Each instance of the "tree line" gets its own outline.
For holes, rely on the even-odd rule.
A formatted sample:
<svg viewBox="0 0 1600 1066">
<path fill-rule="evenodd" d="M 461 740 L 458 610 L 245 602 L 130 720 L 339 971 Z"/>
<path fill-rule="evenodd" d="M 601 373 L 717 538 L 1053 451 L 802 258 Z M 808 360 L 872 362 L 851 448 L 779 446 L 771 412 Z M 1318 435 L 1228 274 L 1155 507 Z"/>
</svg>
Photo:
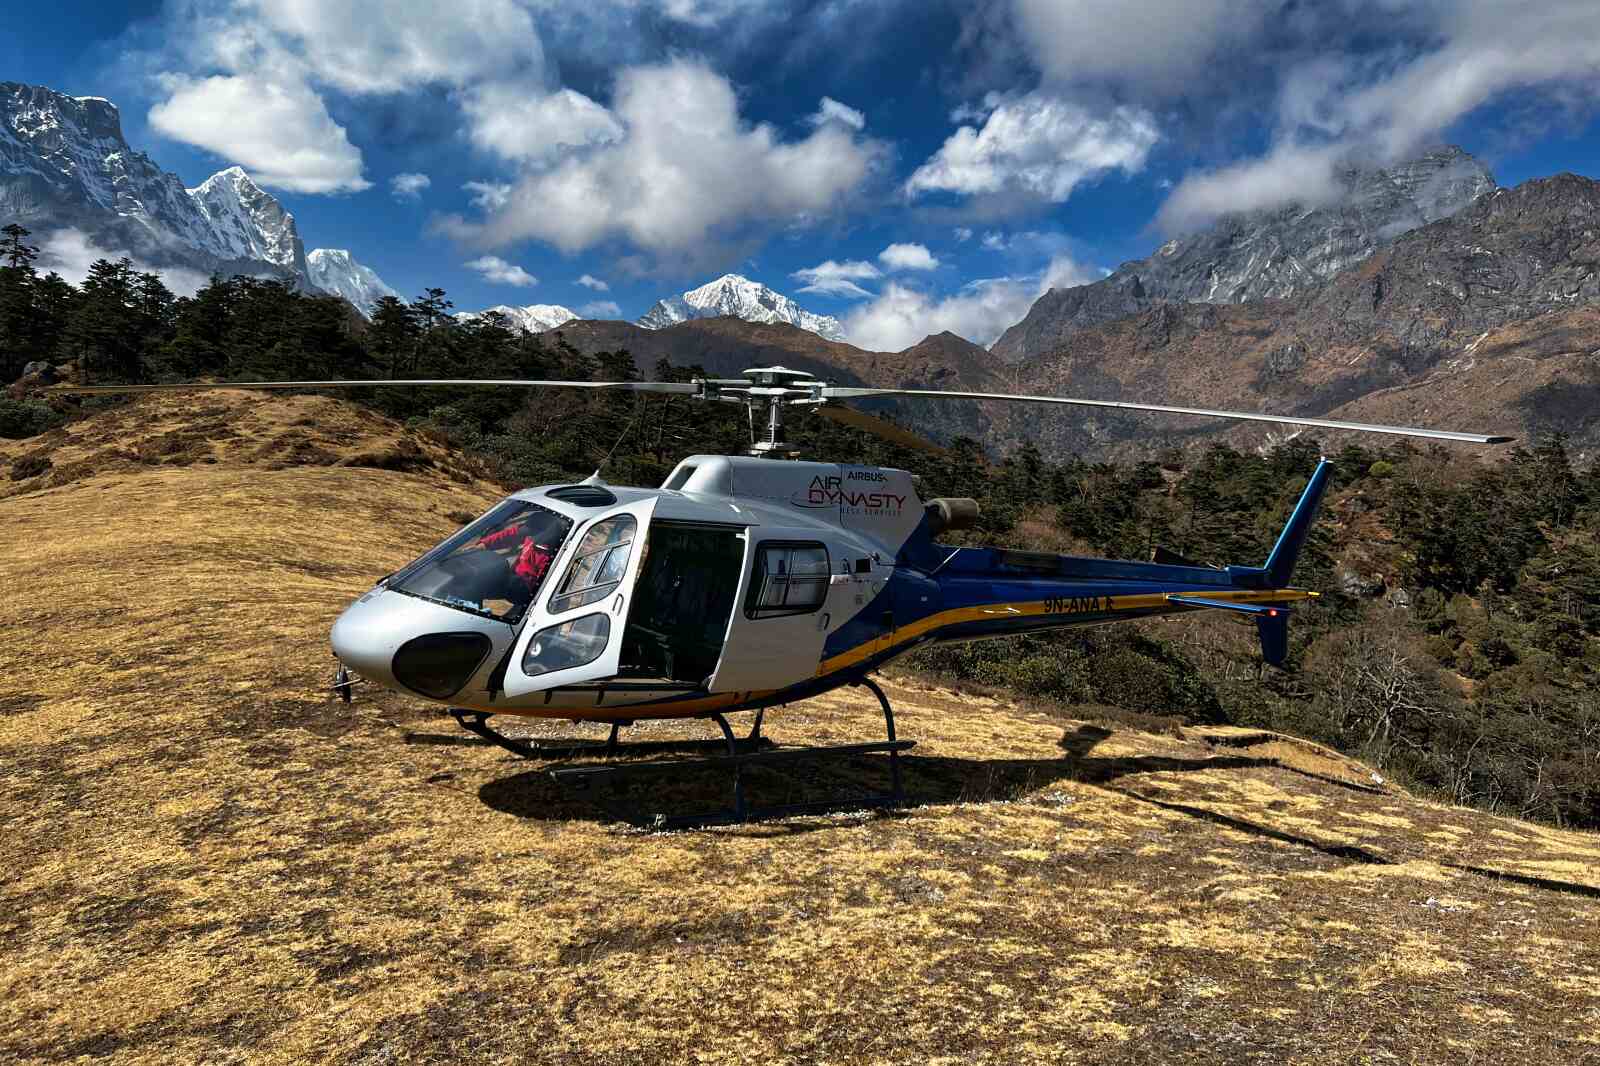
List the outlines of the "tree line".
<svg viewBox="0 0 1600 1066">
<path fill-rule="evenodd" d="M 1348 446 L 1337 452 L 1334 483 L 1296 579 L 1324 595 L 1297 613 L 1286 669 L 1261 668 L 1252 630 L 1219 618 L 1121 626 L 934 649 L 908 659 L 906 668 L 1073 705 L 1111 706 L 1133 713 L 1262 726 L 1317 739 L 1370 760 L 1392 776 L 1451 800 L 1565 824 L 1600 827 L 1600 471 L 1575 465 L 1561 440 L 1553 437 L 1489 465 L 1434 445 Z M 627 351 L 581 354 L 555 334 L 529 335 L 495 315 L 456 320 L 445 292 L 431 288 L 412 301 L 384 298 L 367 321 L 344 302 L 273 279 L 216 277 L 192 296 L 180 297 L 126 260 L 96 262 L 80 286 L 38 271 L 26 229 L 0 229 L 0 381 L 13 381 L 30 362 L 70 363 L 88 381 L 455 377 L 629 380 L 642 374 Z M 985 515 L 965 541 L 1145 559 L 1158 546 L 1203 563 L 1259 563 L 1323 450 L 1304 436 L 1254 456 L 1220 444 L 1133 462 L 1053 461 L 1029 445 L 993 461 L 973 439 L 956 439 L 945 456 L 931 458 L 821 419 L 799 419 L 790 433 L 811 455 L 918 470 L 923 494 L 977 497 Z M 487 459 L 502 481 L 514 486 L 580 478 L 602 465 L 617 482 L 655 484 L 686 454 L 740 451 L 749 441 L 744 414 L 735 405 L 699 404 L 677 397 L 457 388 L 365 390 L 350 397 Z M 0 436 L 33 436 L 87 408 L 33 397 L 0 398 Z M 699 370 L 661 362 L 645 370 L 657 380 L 686 380 Z"/>
</svg>

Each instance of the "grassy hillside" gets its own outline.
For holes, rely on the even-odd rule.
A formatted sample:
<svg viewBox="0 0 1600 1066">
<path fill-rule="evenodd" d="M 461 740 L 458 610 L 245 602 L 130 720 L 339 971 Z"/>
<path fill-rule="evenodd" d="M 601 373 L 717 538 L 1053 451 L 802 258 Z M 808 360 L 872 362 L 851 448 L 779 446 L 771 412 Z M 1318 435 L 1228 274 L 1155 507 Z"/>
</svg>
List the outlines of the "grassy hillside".
<svg viewBox="0 0 1600 1066">
<path fill-rule="evenodd" d="M 49 446 L 59 460 L 0 501 L 0 623 L 9 639 L 0 643 L 0 1059 L 21 1061 L 482 1062 L 1341 1062 L 1582 1061 L 1600 1054 L 1600 837 L 1418 800 L 1344 755 L 1260 730 L 1134 717 L 1124 710 L 965 694 L 906 680 L 892 684 L 902 735 L 917 740 L 906 781 L 919 805 L 895 814 L 830 816 L 711 832 L 653 835 L 622 828 L 562 799 L 534 765 L 478 744 L 422 702 L 365 689 L 351 708 L 327 699 L 329 624 L 346 602 L 501 492 L 428 436 L 328 399 L 221 395 L 142 402 L 71 424 L 55 440 L 0 443 L 5 469 Z M 873 702 L 848 691 L 774 712 L 770 730 L 784 742 L 859 740 L 880 729 Z M 693 726 L 657 726 L 650 736 L 705 735 Z M 839 771 L 843 779 L 883 771 L 871 761 Z"/>
</svg>

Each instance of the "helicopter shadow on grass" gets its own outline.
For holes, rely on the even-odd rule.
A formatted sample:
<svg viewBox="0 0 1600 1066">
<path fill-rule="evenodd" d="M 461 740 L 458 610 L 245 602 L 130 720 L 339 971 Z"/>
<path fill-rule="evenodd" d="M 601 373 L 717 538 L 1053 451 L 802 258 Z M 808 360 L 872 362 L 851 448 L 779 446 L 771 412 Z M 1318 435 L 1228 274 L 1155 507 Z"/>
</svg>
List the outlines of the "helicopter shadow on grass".
<svg viewBox="0 0 1600 1066">
<path fill-rule="evenodd" d="M 1125 776 L 1150 773 L 1237 769 L 1281 765 L 1274 760 L 1241 756 L 1182 758 L 1162 756 L 1093 757 L 1092 750 L 1112 732 L 1099 726 L 1082 725 L 1062 735 L 1060 757 L 1032 759 L 978 759 L 940 756 L 900 755 L 900 764 L 908 806 L 1012 802 L 1062 780 L 1105 786 Z M 861 809 L 861 798 L 883 793 L 891 779 L 887 755 L 864 755 L 792 764 L 781 771 L 766 767 L 745 767 L 744 784 L 747 802 L 757 806 L 824 802 L 841 813 Z M 480 801 L 492 809 L 518 817 L 548 821 L 610 821 L 612 816 L 560 787 L 548 774 L 551 765 L 546 764 L 487 782 L 477 791 Z M 731 801 L 732 777 L 728 771 L 711 770 L 637 782 L 632 786 L 641 824 L 648 824 L 651 811 L 681 813 L 721 809 Z M 832 827 L 836 822 L 802 818 L 769 825 L 776 831 L 792 833 Z M 882 813 L 886 817 L 903 815 L 905 808 Z"/>
</svg>

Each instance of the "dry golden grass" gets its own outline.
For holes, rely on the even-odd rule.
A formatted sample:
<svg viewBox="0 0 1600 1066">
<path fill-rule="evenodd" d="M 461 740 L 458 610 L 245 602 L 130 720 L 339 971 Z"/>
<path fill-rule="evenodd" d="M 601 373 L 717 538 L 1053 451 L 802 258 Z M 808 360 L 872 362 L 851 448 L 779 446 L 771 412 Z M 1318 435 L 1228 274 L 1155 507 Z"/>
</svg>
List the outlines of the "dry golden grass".
<svg viewBox="0 0 1600 1066">
<path fill-rule="evenodd" d="M 206 444 L 215 463 L 168 467 L 156 453 L 1 500 L 0 643 L 0 1061 L 296 1062 L 1182 1062 L 1409 1063 L 1600 1061 L 1600 838 L 1433 805 L 1371 786 L 1371 771 L 1327 750 L 1255 731 L 1209 729 L 1157 734 L 1074 720 L 1028 705 L 895 683 L 900 734 L 917 740 L 906 781 L 922 805 L 887 815 L 850 814 L 661 836 L 622 827 L 562 798 L 535 765 L 472 742 L 422 702 L 364 689 L 351 708 L 326 699 L 329 624 L 347 600 L 495 497 L 493 487 L 441 471 L 245 464 L 263 433 L 287 447 L 334 449 L 318 423 L 287 431 L 311 403 L 354 434 L 349 450 L 394 430 L 327 401 L 206 398 L 256 419 L 240 438 Z M 881 727 L 871 698 L 846 691 L 769 714 L 770 731 L 785 742 L 873 738 Z M 181 426 L 201 403 L 167 399 L 117 414 L 129 424 Z M 641 727 L 641 735 L 710 735 L 690 724 Z"/>
</svg>

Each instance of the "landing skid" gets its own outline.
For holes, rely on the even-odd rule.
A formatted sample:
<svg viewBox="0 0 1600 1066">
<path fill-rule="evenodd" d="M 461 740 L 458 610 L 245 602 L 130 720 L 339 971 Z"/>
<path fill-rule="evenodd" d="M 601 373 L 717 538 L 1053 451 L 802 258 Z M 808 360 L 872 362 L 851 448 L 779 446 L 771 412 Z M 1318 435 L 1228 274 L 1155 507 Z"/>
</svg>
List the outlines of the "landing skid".
<svg viewBox="0 0 1600 1066">
<path fill-rule="evenodd" d="M 879 686 L 867 677 L 854 684 L 868 688 L 878 699 L 885 718 L 887 741 L 858 744 L 779 749 L 760 734 L 762 714 L 759 710 L 750 735 L 739 739 L 722 713 L 709 715 L 723 733 L 722 739 L 704 742 L 619 743 L 620 727 L 632 722 L 616 721 L 605 744 L 550 746 L 506 736 L 488 726 L 488 713 L 455 709 L 450 712 L 462 728 L 524 758 L 544 760 L 653 751 L 718 750 L 722 753 L 703 758 L 556 767 L 547 771 L 553 780 L 577 799 L 590 803 L 616 819 L 644 828 L 675 829 L 742 823 L 796 815 L 873 808 L 890 808 L 905 805 L 899 754 L 914 747 L 914 741 L 896 739 L 892 707 Z M 744 770 L 756 767 L 789 768 L 800 762 L 849 758 L 884 752 L 889 756 L 890 790 L 857 798 L 762 806 L 747 803 Z M 732 770 L 732 803 L 727 808 L 677 816 L 643 809 L 640 800 L 648 800 L 654 790 L 650 785 L 707 772 Z"/>
</svg>

